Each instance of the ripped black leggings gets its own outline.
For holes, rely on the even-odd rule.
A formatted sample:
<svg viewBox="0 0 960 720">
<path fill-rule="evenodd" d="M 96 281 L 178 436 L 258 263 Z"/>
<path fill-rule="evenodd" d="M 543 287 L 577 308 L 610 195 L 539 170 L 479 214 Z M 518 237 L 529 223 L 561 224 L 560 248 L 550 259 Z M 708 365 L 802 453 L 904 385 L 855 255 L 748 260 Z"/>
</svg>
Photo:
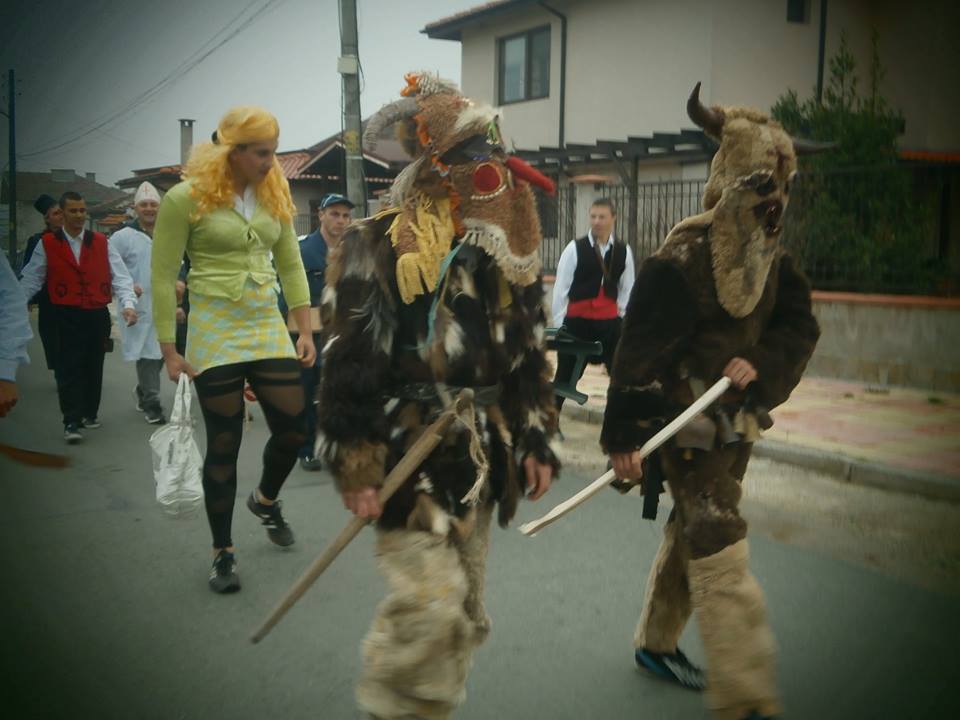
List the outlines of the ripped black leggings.
<svg viewBox="0 0 960 720">
<path fill-rule="evenodd" d="M 208 368 L 195 378 L 194 383 L 205 422 L 207 443 L 202 475 L 206 509 L 215 549 L 232 546 L 231 531 L 233 508 L 237 490 L 237 461 L 242 435 L 244 416 L 243 388 L 245 380 L 249 382 L 263 410 L 271 435 L 263 450 L 263 469 L 259 487 L 261 495 L 273 501 L 297 460 L 298 450 L 306 440 L 305 403 L 298 362 L 292 358 L 260 360 Z"/>
</svg>

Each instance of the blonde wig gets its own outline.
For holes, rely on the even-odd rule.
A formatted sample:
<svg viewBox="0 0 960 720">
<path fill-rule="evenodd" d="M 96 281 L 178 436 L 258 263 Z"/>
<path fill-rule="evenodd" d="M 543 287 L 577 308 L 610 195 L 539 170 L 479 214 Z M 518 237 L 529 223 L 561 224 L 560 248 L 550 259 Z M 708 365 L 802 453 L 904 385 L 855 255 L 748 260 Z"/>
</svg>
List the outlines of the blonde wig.
<svg viewBox="0 0 960 720">
<path fill-rule="evenodd" d="M 184 177 L 192 182 L 191 194 L 198 203 L 195 219 L 218 208 L 233 206 L 235 192 L 232 173 L 228 157 L 231 150 L 240 145 L 276 141 L 279 135 L 279 124 L 272 114 L 261 108 L 250 106 L 241 106 L 230 109 L 221 119 L 212 142 L 202 143 L 194 147 L 184 172 Z M 272 168 L 257 188 L 257 200 L 276 218 L 282 222 L 291 223 L 295 209 L 290 193 L 289 186 L 276 157 Z"/>
</svg>

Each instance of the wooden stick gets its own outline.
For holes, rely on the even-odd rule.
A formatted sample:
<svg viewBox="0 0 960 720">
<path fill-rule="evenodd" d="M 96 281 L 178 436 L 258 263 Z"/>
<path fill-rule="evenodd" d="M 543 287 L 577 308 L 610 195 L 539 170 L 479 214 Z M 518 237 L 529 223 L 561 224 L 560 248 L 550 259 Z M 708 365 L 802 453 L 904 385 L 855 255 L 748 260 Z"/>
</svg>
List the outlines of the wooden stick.
<svg viewBox="0 0 960 720">
<path fill-rule="evenodd" d="M 671 438 L 724 393 L 731 385 L 730 379 L 724 376 L 677 417 L 645 443 L 640 450 L 641 456 L 646 457 Z M 519 528 L 520 532 L 527 536 L 531 536 L 551 524 L 591 498 L 615 479 L 615 471 L 609 470 L 599 478 L 570 498 L 556 506 L 539 519 L 526 523 Z"/>
<path fill-rule="evenodd" d="M 437 420 L 428 427 L 386 477 L 377 496 L 382 507 L 437 446 L 459 414 L 473 402 L 473 390 L 463 388 L 458 395 L 452 407 L 448 408 Z M 370 521 L 363 518 L 354 517 L 331 543 L 323 553 L 314 560 L 277 604 L 251 637 L 251 641 L 255 644 L 261 641 L 307 591 L 317 579 Z"/>
<path fill-rule="evenodd" d="M 37 467 L 44 467 L 61 469 L 69 466 L 69 458 L 63 455 L 35 451 L 19 448 L 5 444 L 0 443 L 0 454 L 4 455 L 16 461 L 26 465 Z"/>
</svg>

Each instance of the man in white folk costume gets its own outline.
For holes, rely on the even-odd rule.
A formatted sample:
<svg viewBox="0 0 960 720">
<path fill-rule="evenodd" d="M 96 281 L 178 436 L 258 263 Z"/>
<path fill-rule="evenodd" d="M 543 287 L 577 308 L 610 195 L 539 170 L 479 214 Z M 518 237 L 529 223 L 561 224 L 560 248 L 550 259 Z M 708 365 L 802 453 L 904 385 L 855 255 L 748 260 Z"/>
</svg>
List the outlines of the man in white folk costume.
<svg viewBox="0 0 960 720">
<path fill-rule="evenodd" d="M 137 309 L 138 319 L 136 324 L 128 327 L 120 326 L 124 361 L 136 363 L 137 383 L 135 390 L 137 410 L 142 411 L 149 424 L 163 424 L 165 420 L 159 398 L 160 374 L 163 368 L 163 362 L 152 315 L 151 263 L 152 237 L 161 198 L 156 188 L 150 182 L 143 182 L 135 193 L 134 208 L 137 217 L 133 223 L 120 229 L 110 237 L 109 242 L 121 257 L 134 282 L 134 290 L 138 297 Z"/>
</svg>

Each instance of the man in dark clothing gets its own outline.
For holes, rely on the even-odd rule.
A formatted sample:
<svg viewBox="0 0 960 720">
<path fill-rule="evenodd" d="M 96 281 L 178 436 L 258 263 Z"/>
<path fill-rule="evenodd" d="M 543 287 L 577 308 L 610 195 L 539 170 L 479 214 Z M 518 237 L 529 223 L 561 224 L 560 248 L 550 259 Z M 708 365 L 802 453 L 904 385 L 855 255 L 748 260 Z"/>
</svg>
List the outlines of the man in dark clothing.
<svg viewBox="0 0 960 720">
<path fill-rule="evenodd" d="M 55 362 L 56 358 L 55 332 L 49 298 L 46 292 L 40 291 L 27 301 L 29 305 L 36 305 L 38 309 L 38 331 L 43 347 L 47 368 L 56 372 Z M 43 194 L 35 200 L 34 207 L 44 218 L 46 229 L 42 232 L 36 233 L 28 239 L 20 268 L 24 268 L 29 262 L 37 245 L 45 233 L 55 232 L 63 226 L 63 212 L 56 200 L 49 195 Z"/>
<path fill-rule="evenodd" d="M 591 205 L 590 216 L 591 228 L 587 235 L 569 243 L 561 255 L 557 268 L 553 294 L 553 321 L 556 327 L 562 327 L 581 340 L 598 341 L 602 344 L 602 361 L 609 373 L 615 348 L 619 339 L 621 322 L 634 282 L 634 261 L 631 249 L 624 243 L 615 239 L 613 231 L 616 212 L 612 202 L 607 199 L 598 199 Z M 580 380 L 573 377 L 575 356 L 568 354 L 559 354 L 554 382 L 570 382 Z M 562 408 L 564 398 L 558 395 L 556 401 L 558 409 Z"/>
<path fill-rule="evenodd" d="M 345 231 L 351 220 L 351 214 L 354 204 L 344 196 L 336 193 L 328 193 L 321 201 L 318 211 L 319 225 L 315 231 L 300 241 L 300 251 L 309 284 L 312 308 L 319 308 L 325 285 L 325 275 L 329 251 L 338 246 Z M 307 434 L 308 442 L 301 449 L 299 454 L 301 468 L 310 471 L 321 470 L 321 460 L 315 456 L 316 412 L 312 410 L 307 413 L 308 423 Z M 319 351 L 313 367 L 301 369 L 302 381 L 308 406 L 314 409 L 320 373 L 321 358 Z M 316 348 L 320 348 L 319 328 L 315 326 L 314 341 Z M 281 298 L 281 309 L 286 314 L 286 305 Z"/>
</svg>

